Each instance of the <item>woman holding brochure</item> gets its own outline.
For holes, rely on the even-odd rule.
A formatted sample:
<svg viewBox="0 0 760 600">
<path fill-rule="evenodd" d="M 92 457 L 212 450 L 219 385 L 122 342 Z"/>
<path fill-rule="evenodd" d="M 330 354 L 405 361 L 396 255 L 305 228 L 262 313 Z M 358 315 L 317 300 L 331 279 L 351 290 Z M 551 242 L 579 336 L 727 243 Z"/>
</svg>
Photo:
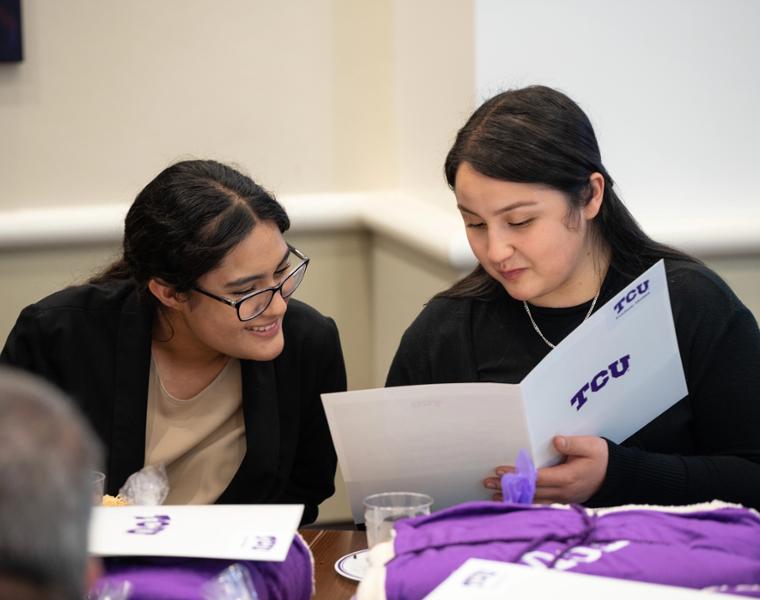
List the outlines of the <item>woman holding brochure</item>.
<svg viewBox="0 0 760 600">
<path fill-rule="evenodd" d="M 388 374 L 387 386 L 476 381 L 519 383 L 543 357 L 596 310 L 657 261 L 664 258 L 675 328 L 689 394 L 620 445 L 594 436 L 557 436 L 552 442 L 565 459 L 560 465 L 539 469 L 535 502 L 572 502 L 600 506 L 631 503 L 682 504 L 718 499 L 760 508 L 760 333 L 753 315 L 718 276 L 694 258 L 650 239 L 641 229 L 613 190 L 613 181 L 603 165 L 594 131 L 585 113 L 568 96 L 547 87 L 535 86 L 501 93 L 480 106 L 461 129 L 446 159 L 445 173 L 463 219 L 469 242 L 479 264 L 474 272 L 433 298 L 404 334 Z M 499 490 L 499 476 L 513 468 L 505 465 L 484 481 L 487 488 Z"/>
<path fill-rule="evenodd" d="M 274 197 L 248 177 L 221 163 L 197 160 L 177 163 L 164 170 L 141 191 L 126 216 L 122 258 L 86 284 L 62 290 L 24 309 L 3 348 L 2 361 L 34 372 L 60 386 L 76 400 L 105 444 L 109 494 L 115 494 L 126 478 L 146 465 L 166 465 L 170 489 L 166 504 L 245 503 L 304 503 L 303 522 L 315 520 L 318 504 L 332 494 L 336 459 L 319 394 L 347 389 L 344 363 L 335 322 L 291 297 L 304 277 L 310 259 L 282 238 L 290 223 L 287 214 Z"/>
</svg>

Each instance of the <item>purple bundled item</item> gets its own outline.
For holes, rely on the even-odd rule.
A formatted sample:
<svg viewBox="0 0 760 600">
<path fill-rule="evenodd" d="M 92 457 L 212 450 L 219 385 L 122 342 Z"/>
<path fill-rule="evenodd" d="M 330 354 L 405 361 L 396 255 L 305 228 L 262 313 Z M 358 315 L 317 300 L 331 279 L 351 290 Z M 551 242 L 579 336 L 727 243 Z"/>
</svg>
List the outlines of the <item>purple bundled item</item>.
<svg viewBox="0 0 760 600">
<path fill-rule="evenodd" d="M 580 573 L 701 589 L 710 588 L 719 591 L 744 591 L 754 597 L 760 597 L 760 518 L 757 512 L 738 506 L 715 503 L 685 507 L 623 507 L 593 511 L 579 506 L 549 506 L 470 502 L 429 515 L 400 521 L 395 525 L 394 558 L 385 565 L 385 595 L 390 600 L 417 600 L 423 598 L 469 558 L 480 558 Z"/>
<path fill-rule="evenodd" d="M 259 600 L 309 600 L 312 594 L 313 570 L 310 551 L 300 536 L 296 534 L 284 562 L 156 557 L 136 557 L 110 558 L 105 560 L 106 573 L 99 582 L 117 585 L 125 579 L 131 583 L 132 589 L 129 600 L 203 600 L 202 587 L 231 565 L 237 563 L 247 568 Z"/>
</svg>

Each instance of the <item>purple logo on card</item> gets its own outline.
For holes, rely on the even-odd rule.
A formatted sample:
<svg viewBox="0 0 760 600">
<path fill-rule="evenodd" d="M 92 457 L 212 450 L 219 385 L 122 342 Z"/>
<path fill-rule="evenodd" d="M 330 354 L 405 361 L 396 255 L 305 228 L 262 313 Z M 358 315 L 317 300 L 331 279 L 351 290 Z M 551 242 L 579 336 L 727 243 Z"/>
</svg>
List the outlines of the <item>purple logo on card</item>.
<svg viewBox="0 0 760 600">
<path fill-rule="evenodd" d="M 255 550 L 268 551 L 272 549 L 275 545 L 277 540 L 276 536 L 270 535 L 266 536 L 253 536 L 251 544 L 250 549 Z"/>
<path fill-rule="evenodd" d="M 152 516 L 135 516 L 136 523 L 134 528 L 126 531 L 130 534 L 147 535 L 155 535 L 166 529 L 170 525 L 171 517 L 168 515 L 154 515 Z"/>
<path fill-rule="evenodd" d="M 587 402 L 586 392 L 590 389 L 591 393 L 597 392 L 607 385 L 611 377 L 618 378 L 622 376 L 629 370 L 630 362 L 630 355 L 625 355 L 616 361 L 610 364 L 607 368 L 596 373 L 590 381 L 584 384 L 581 388 L 570 400 L 570 405 L 577 405 L 575 410 L 580 410 L 583 405 Z"/>
<path fill-rule="evenodd" d="M 483 570 L 479 570 L 467 576 L 462 583 L 463 586 L 470 587 L 482 588 L 489 584 L 497 574 L 495 571 Z"/>
<path fill-rule="evenodd" d="M 649 288 L 649 280 L 645 280 L 645 281 L 630 289 L 615 303 L 614 307 L 616 315 L 620 315 L 627 311 L 630 307 L 648 294 Z"/>
</svg>

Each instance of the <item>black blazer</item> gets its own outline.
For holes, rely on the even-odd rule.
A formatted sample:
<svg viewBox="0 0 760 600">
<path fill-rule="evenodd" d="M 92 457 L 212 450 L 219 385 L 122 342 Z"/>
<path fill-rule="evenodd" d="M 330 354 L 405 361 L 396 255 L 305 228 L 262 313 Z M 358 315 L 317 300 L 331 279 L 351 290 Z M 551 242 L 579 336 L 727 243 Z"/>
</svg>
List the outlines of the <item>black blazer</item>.
<svg viewBox="0 0 760 600">
<path fill-rule="evenodd" d="M 0 361 L 36 373 L 66 391 L 84 412 L 106 447 L 107 493 L 115 494 L 130 474 L 144 467 L 145 433 L 153 309 L 140 302 L 134 286 L 127 281 L 69 287 L 23 309 L 0 355 Z M 283 321 L 284 350 L 273 362 L 241 361 L 243 406 L 247 449 L 242 465 L 217 503 L 305 503 L 304 524 L 316 519 L 318 504 L 333 494 L 336 457 L 319 394 L 346 390 L 346 374 L 338 333 L 334 321 L 301 302 L 291 299 Z"/>
</svg>

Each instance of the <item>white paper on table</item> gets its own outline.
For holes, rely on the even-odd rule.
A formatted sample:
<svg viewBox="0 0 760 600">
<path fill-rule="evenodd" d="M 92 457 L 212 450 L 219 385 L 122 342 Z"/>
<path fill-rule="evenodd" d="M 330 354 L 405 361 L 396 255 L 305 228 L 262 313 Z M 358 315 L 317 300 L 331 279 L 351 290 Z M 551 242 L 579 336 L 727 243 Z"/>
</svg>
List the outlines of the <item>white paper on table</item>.
<svg viewBox="0 0 760 600">
<path fill-rule="evenodd" d="M 303 505 L 160 505 L 156 506 L 94 507 L 90 524 L 89 549 L 91 554 L 103 556 L 163 556 L 255 560 L 281 562 L 285 560 L 303 512 Z"/>
<path fill-rule="evenodd" d="M 687 394 L 686 385 L 674 328 L 663 261 L 659 262 L 622 290 L 568 336 L 534 368 L 520 384 L 472 383 L 440 384 L 373 389 L 321 395 L 356 522 L 363 522 L 362 500 L 366 495 L 386 491 L 419 491 L 433 496 L 435 510 L 470 500 L 487 499 L 492 494 L 481 485 L 496 465 L 514 464 L 518 450 L 525 447 L 538 467 L 556 463 L 560 458 L 550 442 L 555 435 L 599 435 L 619 444 Z"/>
<path fill-rule="evenodd" d="M 704 599 L 705 591 L 680 587 L 553 570 L 480 559 L 469 559 L 430 593 L 423 600 L 501 600 L 508 598 L 582 598 L 586 600 L 639 600 L 643 598 L 650 600 L 693 600 Z"/>
</svg>

